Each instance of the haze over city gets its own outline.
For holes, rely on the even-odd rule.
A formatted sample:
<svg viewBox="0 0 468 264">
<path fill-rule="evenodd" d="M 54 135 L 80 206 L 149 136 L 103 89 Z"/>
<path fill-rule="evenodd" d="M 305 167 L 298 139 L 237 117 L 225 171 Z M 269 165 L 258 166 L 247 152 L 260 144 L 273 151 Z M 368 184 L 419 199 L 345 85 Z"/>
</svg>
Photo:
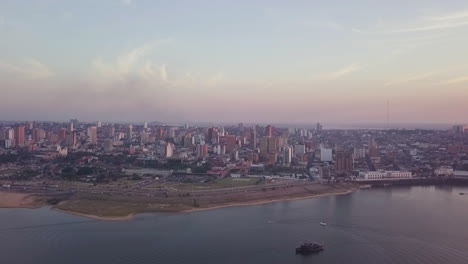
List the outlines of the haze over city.
<svg viewBox="0 0 468 264">
<path fill-rule="evenodd" d="M 104 120 L 111 121 L 154 120 L 176 122 L 198 121 L 203 122 L 269 122 L 300 123 L 318 121 L 333 123 L 386 123 L 386 103 L 390 102 L 390 120 L 396 123 L 466 123 L 468 84 L 466 47 L 468 43 L 468 3 L 464 1 L 441 2 L 437 1 L 296 1 L 292 4 L 279 1 L 170 1 L 116 0 L 107 1 L 1 1 L 0 7 L 0 85 L 2 92 L 0 99 L 1 120 L 68 120 L 71 116 L 86 121 Z"/>
</svg>

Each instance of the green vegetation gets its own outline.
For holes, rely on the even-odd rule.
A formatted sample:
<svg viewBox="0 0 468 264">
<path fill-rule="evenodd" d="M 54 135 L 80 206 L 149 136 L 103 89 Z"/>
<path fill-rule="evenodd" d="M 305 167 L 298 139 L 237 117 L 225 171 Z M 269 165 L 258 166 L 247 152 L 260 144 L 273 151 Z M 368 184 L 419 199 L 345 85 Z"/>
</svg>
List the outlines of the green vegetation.
<svg viewBox="0 0 468 264">
<path fill-rule="evenodd" d="M 227 177 L 222 179 L 201 183 L 181 183 L 173 187 L 182 190 L 199 189 L 197 190 L 204 189 L 220 189 L 225 188 L 240 187 L 253 185 L 262 184 L 263 180 L 256 178 L 235 178 Z"/>
<path fill-rule="evenodd" d="M 129 199 L 119 199 L 115 197 L 110 198 L 96 195 L 94 196 L 89 195 L 77 197 L 66 201 L 61 202 L 55 206 L 58 209 L 66 211 L 103 217 L 124 217 L 133 214 L 147 212 L 173 212 L 186 210 L 192 208 L 192 206 L 179 204 L 181 205 L 168 204 L 151 202 L 151 201 L 146 202 L 139 200 L 133 201 Z"/>
</svg>

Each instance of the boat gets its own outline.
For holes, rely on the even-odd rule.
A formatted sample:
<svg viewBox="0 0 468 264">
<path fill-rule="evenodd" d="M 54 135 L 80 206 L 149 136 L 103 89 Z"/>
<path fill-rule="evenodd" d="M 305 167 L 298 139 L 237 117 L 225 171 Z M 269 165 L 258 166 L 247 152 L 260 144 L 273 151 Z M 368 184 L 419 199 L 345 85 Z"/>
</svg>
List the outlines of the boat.
<svg viewBox="0 0 468 264">
<path fill-rule="evenodd" d="M 321 244 L 320 244 L 313 242 L 312 243 L 308 242 L 305 242 L 302 244 L 297 248 L 296 249 L 296 254 L 300 254 L 304 255 L 309 254 L 318 253 L 324 250 L 324 246 Z"/>
<path fill-rule="evenodd" d="M 464 195 L 466 193 L 460 192 L 459 195 Z"/>
<path fill-rule="evenodd" d="M 327 226 L 327 223 L 325 222 L 320 222 L 320 225 L 323 226 Z"/>
</svg>

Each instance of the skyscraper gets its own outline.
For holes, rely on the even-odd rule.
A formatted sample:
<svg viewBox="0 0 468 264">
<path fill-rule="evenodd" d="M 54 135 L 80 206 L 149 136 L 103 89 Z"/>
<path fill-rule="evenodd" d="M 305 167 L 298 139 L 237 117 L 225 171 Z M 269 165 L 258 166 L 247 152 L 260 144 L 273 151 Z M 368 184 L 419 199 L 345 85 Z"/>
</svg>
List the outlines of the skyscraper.
<svg viewBox="0 0 468 264">
<path fill-rule="evenodd" d="M 353 168 L 353 156 L 351 152 L 342 151 L 338 151 L 336 154 L 335 167 L 336 165 L 336 171 L 341 172 L 347 172 L 352 170 Z"/>
<path fill-rule="evenodd" d="M 128 142 L 132 142 L 133 136 L 133 127 L 134 126 L 130 125 L 129 124 L 127 134 L 127 138 Z"/>
<path fill-rule="evenodd" d="M 90 126 L 92 127 L 88 127 L 87 133 L 89 140 L 90 143 L 93 144 L 97 144 L 97 127 L 95 126 Z"/>
<path fill-rule="evenodd" d="M 286 163 L 291 163 L 292 159 L 292 147 L 288 146 L 285 146 L 283 150 L 283 162 Z"/>
<path fill-rule="evenodd" d="M 25 144 L 25 127 L 23 126 L 17 126 L 15 129 L 15 136 L 14 134 L 15 142 L 15 146 L 18 147 L 23 147 Z"/>
<path fill-rule="evenodd" d="M 61 128 L 59 131 L 58 135 L 59 141 L 63 141 L 66 140 L 67 131 L 66 128 Z"/>
<path fill-rule="evenodd" d="M 271 125 L 267 125 L 265 129 L 265 137 L 272 137 L 273 131 L 271 130 L 273 130 Z"/>
<path fill-rule="evenodd" d="M 251 137 L 250 139 L 252 146 L 253 149 L 256 149 L 257 145 L 257 139 L 256 130 L 253 128 L 251 128 Z"/>
</svg>

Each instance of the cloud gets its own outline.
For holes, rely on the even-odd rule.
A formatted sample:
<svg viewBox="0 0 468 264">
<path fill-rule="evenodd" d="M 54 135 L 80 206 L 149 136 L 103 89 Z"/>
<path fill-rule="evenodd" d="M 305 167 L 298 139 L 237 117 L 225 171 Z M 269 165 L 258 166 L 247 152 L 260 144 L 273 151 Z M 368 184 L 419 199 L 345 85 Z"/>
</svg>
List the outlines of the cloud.
<svg viewBox="0 0 468 264">
<path fill-rule="evenodd" d="M 144 45 L 133 49 L 128 52 L 118 56 L 114 61 L 105 61 L 101 58 L 97 58 L 92 61 L 92 67 L 93 73 L 104 80 L 121 80 L 128 77 L 130 75 L 135 73 L 135 68 L 139 66 L 142 62 L 142 59 L 149 55 L 155 46 L 150 44 L 146 44 Z"/>
<path fill-rule="evenodd" d="M 461 76 L 454 78 L 443 81 L 438 84 L 440 85 L 449 85 L 463 83 L 467 83 L 468 81 L 468 76 Z"/>
<path fill-rule="evenodd" d="M 54 74 L 47 66 L 36 60 L 32 59 L 26 59 L 18 64 L 4 63 L 0 61 L 0 71 L 5 71 L 8 75 L 12 75 L 17 78 L 21 78 L 33 80 L 47 79 L 53 76 Z"/>
<path fill-rule="evenodd" d="M 424 73 L 411 76 L 407 76 L 403 78 L 397 79 L 392 80 L 385 83 L 384 85 L 387 86 L 391 86 L 398 85 L 415 81 L 426 79 L 436 74 L 432 72 L 428 73 Z"/>
<path fill-rule="evenodd" d="M 341 68 L 334 72 L 330 73 L 325 76 L 325 79 L 334 80 L 350 74 L 357 71 L 361 68 L 358 64 L 354 63 L 356 64 L 351 64 L 342 68 Z"/>
<path fill-rule="evenodd" d="M 393 33 L 419 32 L 426 31 L 430 31 L 446 29 L 450 29 L 468 26 L 468 21 L 460 21 L 458 22 L 444 22 L 436 24 L 427 25 L 415 27 L 402 28 L 395 30 L 390 31 Z"/>
<path fill-rule="evenodd" d="M 168 80 L 168 76 L 167 69 L 165 64 L 163 64 L 159 66 L 155 66 L 152 61 L 147 61 L 144 66 L 140 69 L 140 73 L 143 78 L 147 80 L 158 80 L 167 82 Z"/>
<path fill-rule="evenodd" d="M 434 31 L 436 30 L 451 29 L 468 26 L 468 10 L 463 10 L 465 11 L 460 11 L 449 14 L 428 17 L 424 17 L 419 19 L 419 25 L 410 27 L 406 27 L 390 31 L 396 33 L 415 32 Z"/>
<path fill-rule="evenodd" d="M 429 17 L 426 19 L 436 21 L 455 20 L 458 19 L 468 18 L 468 10 L 464 10 L 466 11 L 461 11 L 445 15 L 435 16 Z"/>
</svg>

